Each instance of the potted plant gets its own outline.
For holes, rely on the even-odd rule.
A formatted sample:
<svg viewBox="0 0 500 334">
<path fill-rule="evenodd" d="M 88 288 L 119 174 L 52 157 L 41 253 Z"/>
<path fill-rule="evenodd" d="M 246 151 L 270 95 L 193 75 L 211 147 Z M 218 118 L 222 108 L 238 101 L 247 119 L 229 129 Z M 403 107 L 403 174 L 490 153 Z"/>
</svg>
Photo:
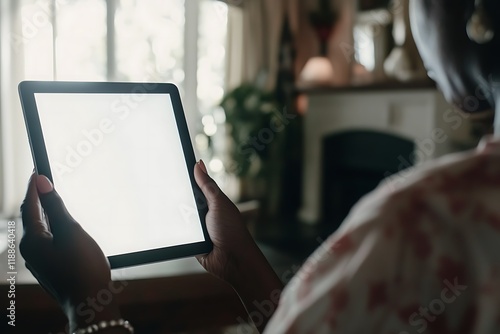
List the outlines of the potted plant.
<svg viewBox="0 0 500 334">
<path fill-rule="evenodd" d="M 241 200 L 249 199 L 264 198 L 266 191 L 266 185 L 278 166 L 279 157 L 281 153 L 280 146 L 282 142 L 284 125 L 279 123 L 284 121 L 278 117 L 282 109 L 276 100 L 274 92 L 266 92 L 250 84 L 244 84 L 225 95 L 221 105 L 225 112 L 229 138 L 228 153 L 229 158 L 226 164 L 226 170 L 239 178 L 241 186 Z"/>
</svg>

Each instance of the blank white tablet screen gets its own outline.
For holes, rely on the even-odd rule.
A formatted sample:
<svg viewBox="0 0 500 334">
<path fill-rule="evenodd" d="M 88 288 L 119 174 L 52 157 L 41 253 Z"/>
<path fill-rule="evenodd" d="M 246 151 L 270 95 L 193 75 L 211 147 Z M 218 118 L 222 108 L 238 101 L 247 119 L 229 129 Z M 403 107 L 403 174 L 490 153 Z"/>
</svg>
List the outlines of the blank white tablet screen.
<svg viewBox="0 0 500 334">
<path fill-rule="evenodd" d="M 107 256 L 205 241 L 196 206 L 173 110 L 170 94 L 146 94 L 141 96 L 122 94 L 84 94 L 36 93 L 35 98 L 56 189 L 62 197 L 70 213 L 97 242 Z"/>
</svg>

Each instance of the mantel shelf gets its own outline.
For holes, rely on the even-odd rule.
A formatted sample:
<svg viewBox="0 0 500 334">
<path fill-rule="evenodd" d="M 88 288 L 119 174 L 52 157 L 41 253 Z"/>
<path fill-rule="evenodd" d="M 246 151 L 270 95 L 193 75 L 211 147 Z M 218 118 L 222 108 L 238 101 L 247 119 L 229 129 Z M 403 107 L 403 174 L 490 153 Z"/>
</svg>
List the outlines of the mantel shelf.
<svg viewBox="0 0 500 334">
<path fill-rule="evenodd" d="M 325 86 L 307 87 L 298 85 L 296 88 L 296 92 L 300 94 L 305 94 L 309 95 L 314 94 L 328 94 L 342 92 L 363 92 L 378 91 L 413 90 L 436 89 L 436 83 L 430 80 L 423 80 L 403 82 L 391 80 L 392 81 L 387 81 L 375 82 L 367 84 L 355 84 L 344 86 Z"/>
</svg>

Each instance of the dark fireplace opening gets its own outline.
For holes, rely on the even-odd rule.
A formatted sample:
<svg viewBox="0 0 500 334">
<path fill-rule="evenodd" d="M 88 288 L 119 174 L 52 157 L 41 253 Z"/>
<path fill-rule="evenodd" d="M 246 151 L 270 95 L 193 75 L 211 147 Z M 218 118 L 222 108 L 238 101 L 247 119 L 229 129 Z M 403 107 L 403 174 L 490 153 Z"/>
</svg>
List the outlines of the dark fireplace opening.
<svg viewBox="0 0 500 334">
<path fill-rule="evenodd" d="M 332 227 L 336 230 L 359 199 L 377 187 L 380 182 L 388 176 L 401 171 L 401 157 L 407 161 L 414 155 L 415 145 L 413 141 L 387 133 L 372 131 L 359 130 L 357 131 L 349 131 L 333 134 L 324 138 L 323 143 L 322 214 L 323 222 Z M 414 163 L 410 160 L 409 165 Z"/>
</svg>

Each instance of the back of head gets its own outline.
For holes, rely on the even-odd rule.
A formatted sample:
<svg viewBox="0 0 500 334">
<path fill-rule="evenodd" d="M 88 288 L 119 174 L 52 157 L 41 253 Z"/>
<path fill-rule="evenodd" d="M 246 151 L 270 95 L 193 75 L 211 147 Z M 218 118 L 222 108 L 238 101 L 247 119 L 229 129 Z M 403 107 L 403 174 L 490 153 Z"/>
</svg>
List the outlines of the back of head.
<svg viewBox="0 0 500 334">
<path fill-rule="evenodd" d="M 438 84 L 449 101 L 467 112 L 478 112 L 494 107 L 497 93 L 495 82 L 500 82 L 500 0 L 412 0 L 411 6 L 412 26 L 416 41 L 427 69 L 432 77 Z M 472 38 L 468 32 L 472 19 L 479 29 L 490 27 L 494 34 L 492 39 L 488 39 L 486 43 L 478 43 L 478 39 Z M 468 105 L 465 101 L 470 101 L 472 96 L 478 102 Z"/>
</svg>

